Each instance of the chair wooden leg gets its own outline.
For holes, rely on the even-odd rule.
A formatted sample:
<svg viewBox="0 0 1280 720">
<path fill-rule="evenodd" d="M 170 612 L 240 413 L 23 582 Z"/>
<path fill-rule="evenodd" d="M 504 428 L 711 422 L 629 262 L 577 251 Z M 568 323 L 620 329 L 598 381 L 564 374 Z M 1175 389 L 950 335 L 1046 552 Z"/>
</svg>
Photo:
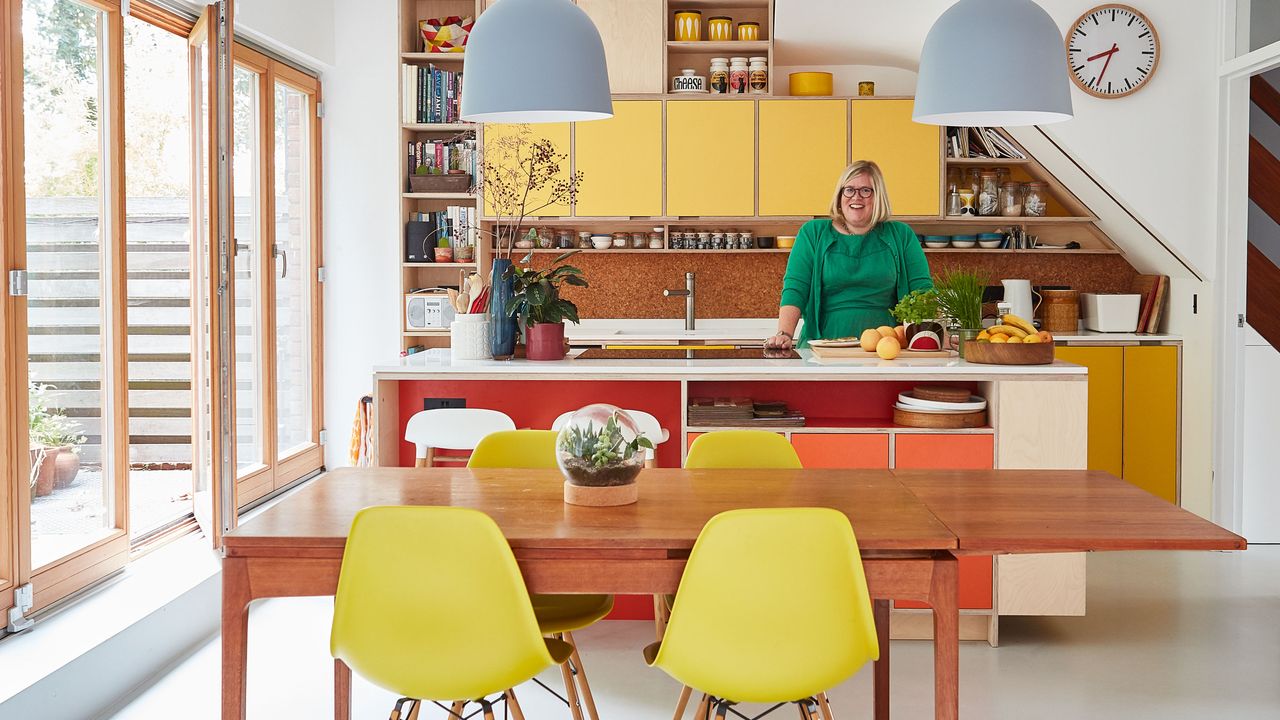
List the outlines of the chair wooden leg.
<svg viewBox="0 0 1280 720">
<path fill-rule="evenodd" d="M 482 704 L 483 710 L 483 716 L 484 720 L 496 720 L 492 705 L 487 703 Z"/>
<path fill-rule="evenodd" d="M 514 689 L 509 688 L 506 692 L 506 704 L 512 716 L 513 720 L 525 720 L 525 717 L 514 692 Z"/>
<path fill-rule="evenodd" d="M 659 594 L 653 596 L 656 638 L 659 642 L 663 639 L 668 619 L 665 597 Z"/>
<path fill-rule="evenodd" d="M 419 699 L 414 699 L 412 709 L 407 716 L 405 720 L 418 720 L 423 703 L 423 701 Z"/>
<path fill-rule="evenodd" d="M 583 664 L 574 639 L 571 632 L 565 632 L 564 637 L 573 649 L 570 659 L 580 697 L 585 703 L 587 714 L 590 720 L 599 720 L 599 717 L 587 676 L 584 664 Z"/>
<path fill-rule="evenodd" d="M 466 703 L 465 701 L 456 701 L 452 704 L 450 712 L 451 712 L 450 720 L 456 720 L 456 718 L 461 718 L 464 714 Z"/>
<path fill-rule="evenodd" d="M 693 689 L 688 686 L 684 686 L 678 699 L 674 715 L 672 720 L 682 720 Z"/>
<path fill-rule="evenodd" d="M 704 693 L 695 709 L 694 716 L 694 720 L 709 720 L 709 709 L 708 696 Z"/>
<path fill-rule="evenodd" d="M 570 664 L 572 661 L 572 657 L 560 666 L 565 687 L 566 695 L 570 710 L 574 720 L 584 720 L 581 705 L 576 688 L 576 684 Z M 564 634 L 557 634 L 555 638 L 564 640 Z"/>
<path fill-rule="evenodd" d="M 823 720 L 834 720 L 834 718 L 827 695 L 824 693 L 819 693 L 817 698 L 819 709 Z"/>
</svg>

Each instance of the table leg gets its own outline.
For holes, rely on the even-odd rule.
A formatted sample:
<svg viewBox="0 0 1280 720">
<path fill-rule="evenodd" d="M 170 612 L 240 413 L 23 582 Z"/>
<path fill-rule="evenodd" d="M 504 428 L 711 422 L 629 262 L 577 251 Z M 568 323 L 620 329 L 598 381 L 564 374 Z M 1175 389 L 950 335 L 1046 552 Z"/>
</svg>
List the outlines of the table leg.
<svg viewBox="0 0 1280 720">
<path fill-rule="evenodd" d="M 955 556 L 945 556 L 934 561 L 929 603 L 933 610 L 934 625 L 935 683 L 935 720 L 958 720 L 958 687 L 959 653 L 958 566 Z"/>
<path fill-rule="evenodd" d="M 874 700 L 873 704 L 875 720 L 889 720 L 890 716 L 890 611 L 890 601 L 886 599 L 873 601 L 873 613 L 879 647 L 879 659 L 874 662 L 873 670 L 874 678 Z"/>
<path fill-rule="evenodd" d="M 335 658 L 334 663 L 334 720 L 350 720 L 351 714 L 351 669 L 342 661 Z"/>
<path fill-rule="evenodd" d="M 246 558 L 223 558 L 222 573 L 222 604 L 221 627 L 222 667 L 222 695 L 221 700 L 223 720 L 243 720 L 246 715 L 246 693 L 248 610 L 250 591 Z"/>
</svg>

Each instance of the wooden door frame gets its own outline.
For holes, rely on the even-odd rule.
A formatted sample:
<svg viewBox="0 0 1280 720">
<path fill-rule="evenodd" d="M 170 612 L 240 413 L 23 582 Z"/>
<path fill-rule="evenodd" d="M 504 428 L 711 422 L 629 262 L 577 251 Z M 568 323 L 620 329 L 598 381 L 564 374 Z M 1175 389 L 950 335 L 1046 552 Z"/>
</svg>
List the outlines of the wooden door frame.
<svg viewBox="0 0 1280 720">
<path fill-rule="evenodd" d="M 26 413 L 26 400 L 16 390 L 18 378 L 25 375 L 26 334 L 18 332 L 18 318 L 26 315 L 26 298 L 8 295 L 8 271 L 26 268 L 24 235 L 25 197 L 22 184 L 13 180 L 22 177 L 24 164 L 22 56 L 21 33 L 21 7 L 18 2 L 0 1 L 0 44 L 7 52 L 0 52 L 0 269 L 6 274 L 0 296 L 0 418 L 18 418 Z M 13 589 L 26 581 L 19 559 L 24 541 L 19 528 L 29 528 L 30 488 L 22 480 L 31 460 L 22 458 L 21 451 L 28 443 L 26 427 L 20 422 L 6 423 L 7 432 L 0 432 L 0 477 L 13 479 L 0 484 L 0 520 L 11 520 L 0 534 L 0 612 L 13 606 Z"/>
</svg>

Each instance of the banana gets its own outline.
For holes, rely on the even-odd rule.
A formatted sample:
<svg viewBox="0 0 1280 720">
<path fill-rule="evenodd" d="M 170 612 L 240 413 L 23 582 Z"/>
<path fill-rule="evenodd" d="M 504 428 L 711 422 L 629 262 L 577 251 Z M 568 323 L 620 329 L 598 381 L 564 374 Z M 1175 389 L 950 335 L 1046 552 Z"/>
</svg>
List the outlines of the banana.
<svg viewBox="0 0 1280 720">
<path fill-rule="evenodd" d="M 995 325 L 987 329 L 990 334 L 998 333 L 1003 333 L 1011 337 L 1016 337 L 1020 338 L 1025 337 L 1029 334 L 1018 326 L 1004 324 L 999 325 Z"/>
<path fill-rule="evenodd" d="M 1005 314 L 1001 319 L 1002 324 L 1016 327 L 1024 331 L 1028 334 L 1036 334 L 1038 331 L 1033 324 L 1022 318 L 1013 314 Z"/>
</svg>

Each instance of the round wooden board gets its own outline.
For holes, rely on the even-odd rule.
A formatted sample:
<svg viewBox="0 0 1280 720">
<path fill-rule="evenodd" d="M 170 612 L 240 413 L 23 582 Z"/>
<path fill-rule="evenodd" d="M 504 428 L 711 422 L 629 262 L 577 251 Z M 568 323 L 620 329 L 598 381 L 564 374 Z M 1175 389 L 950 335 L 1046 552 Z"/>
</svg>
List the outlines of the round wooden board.
<svg viewBox="0 0 1280 720">
<path fill-rule="evenodd" d="M 895 424 L 910 427 L 948 429 L 983 427 L 986 423 L 986 410 L 963 413 L 939 413 L 915 412 L 894 407 L 893 420 Z"/>
<path fill-rule="evenodd" d="M 574 485 L 565 480 L 564 485 L 564 503 L 582 506 L 605 507 L 628 505 L 638 501 L 638 483 L 634 482 L 625 485 L 597 487 Z"/>
<path fill-rule="evenodd" d="M 1052 343 L 1015 344 L 980 342 L 966 342 L 964 360 L 971 363 L 1009 365 L 1033 365 L 1050 364 L 1054 361 L 1055 347 Z"/>
<path fill-rule="evenodd" d="M 913 387 L 912 394 L 917 399 L 941 402 L 968 402 L 972 393 L 968 388 L 940 385 L 922 385 Z"/>
</svg>

